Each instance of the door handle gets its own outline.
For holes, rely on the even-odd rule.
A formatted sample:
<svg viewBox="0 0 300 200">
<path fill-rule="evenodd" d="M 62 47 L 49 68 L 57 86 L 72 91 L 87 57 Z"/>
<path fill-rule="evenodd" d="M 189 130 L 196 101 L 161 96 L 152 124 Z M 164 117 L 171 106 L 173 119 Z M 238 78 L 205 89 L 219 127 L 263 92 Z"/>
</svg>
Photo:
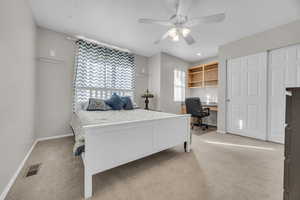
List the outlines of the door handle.
<svg viewBox="0 0 300 200">
<path fill-rule="evenodd" d="M 286 91 L 286 95 L 288 96 L 292 96 L 292 91 Z"/>
<path fill-rule="evenodd" d="M 230 99 L 226 99 L 226 102 L 230 102 Z"/>
</svg>

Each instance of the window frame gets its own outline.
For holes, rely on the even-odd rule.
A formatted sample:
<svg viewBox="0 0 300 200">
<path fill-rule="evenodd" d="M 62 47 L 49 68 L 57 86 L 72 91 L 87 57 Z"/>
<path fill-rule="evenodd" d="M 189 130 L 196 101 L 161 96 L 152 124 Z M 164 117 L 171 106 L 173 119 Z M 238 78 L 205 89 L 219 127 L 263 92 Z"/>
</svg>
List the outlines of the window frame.
<svg viewBox="0 0 300 200">
<path fill-rule="evenodd" d="M 73 86 L 74 88 L 73 109 L 76 109 L 77 105 L 88 101 L 89 98 L 93 98 L 108 99 L 114 93 L 115 93 L 121 96 L 129 96 L 133 99 L 134 98 L 136 69 L 134 55 L 130 53 L 108 48 L 82 40 L 76 41 L 77 47 L 77 52 L 75 60 L 75 70 Z"/>
<path fill-rule="evenodd" d="M 184 102 L 186 95 L 186 71 L 181 69 L 176 68 L 176 69 L 173 70 L 173 77 L 174 81 L 173 82 L 173 101 L 176 102 Z M 178 92 L 178 94 L 177 95 L 176 88 Z"/>
</svg>

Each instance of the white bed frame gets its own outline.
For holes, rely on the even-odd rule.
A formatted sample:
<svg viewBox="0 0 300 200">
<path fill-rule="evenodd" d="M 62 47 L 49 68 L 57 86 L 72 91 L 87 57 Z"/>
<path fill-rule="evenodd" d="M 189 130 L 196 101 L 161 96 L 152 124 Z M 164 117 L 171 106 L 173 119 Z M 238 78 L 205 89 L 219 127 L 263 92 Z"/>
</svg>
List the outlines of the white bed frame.
<svg viewBox="0 0 300 200">
<path fill-rule="evenodd" d="M 85 198 L 90 198 L 92 195 L 92 176 L 98 173 L 121 165 L 147 156 L 172 147 L 182 144 L 186 144 L 186 151 L 189 152 L 191 143 L 190 124 L 190 115 L 178 115 L 161 119 L 132 122 L 127 122 L 118 124 L 85 126 L 83 128 L 85 132 L 85 153 L 81 155 L 84 163 L 84 194 Z"/>
</svg>

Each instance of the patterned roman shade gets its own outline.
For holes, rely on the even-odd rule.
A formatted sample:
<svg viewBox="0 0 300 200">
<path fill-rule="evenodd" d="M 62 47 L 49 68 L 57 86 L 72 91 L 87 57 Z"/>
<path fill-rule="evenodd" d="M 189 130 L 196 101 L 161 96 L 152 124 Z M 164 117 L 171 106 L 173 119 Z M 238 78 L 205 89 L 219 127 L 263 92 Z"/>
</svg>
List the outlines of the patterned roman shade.
<svg viewBox="0 0 300 200">
<path fill-rule="evenodd" d="M 74 89 L 74 109 L 78 103 L 87 102 L 90 97 L 94 98 L 107 99 L 114 93 L 116 93 L 122 96 L 133 96 L 135 81 L 135 68 L 134 55 L 130 54 L 130 53 L 108 48 L 82 40 L 76 41 L 77 47 L 77 51 L 75 68 Z"/>
</svg>

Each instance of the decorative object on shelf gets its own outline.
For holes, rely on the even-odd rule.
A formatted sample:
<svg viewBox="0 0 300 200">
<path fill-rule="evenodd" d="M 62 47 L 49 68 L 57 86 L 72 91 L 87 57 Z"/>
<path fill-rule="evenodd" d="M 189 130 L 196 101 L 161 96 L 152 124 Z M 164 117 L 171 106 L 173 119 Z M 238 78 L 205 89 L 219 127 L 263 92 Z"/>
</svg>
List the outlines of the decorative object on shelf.
<svg viewBox="0 0 300 200">
<path fill-rule="evenodd" d="M 145 98 L 145 109 L 148 110 L 149 110 L 148 103 L 149 105 L 149 98 L 153 98 L 154 96 L 154 95 L 150 93 L 148 89 L 147 89 L 145 93 L 140 97 Z"/>
</svg>

